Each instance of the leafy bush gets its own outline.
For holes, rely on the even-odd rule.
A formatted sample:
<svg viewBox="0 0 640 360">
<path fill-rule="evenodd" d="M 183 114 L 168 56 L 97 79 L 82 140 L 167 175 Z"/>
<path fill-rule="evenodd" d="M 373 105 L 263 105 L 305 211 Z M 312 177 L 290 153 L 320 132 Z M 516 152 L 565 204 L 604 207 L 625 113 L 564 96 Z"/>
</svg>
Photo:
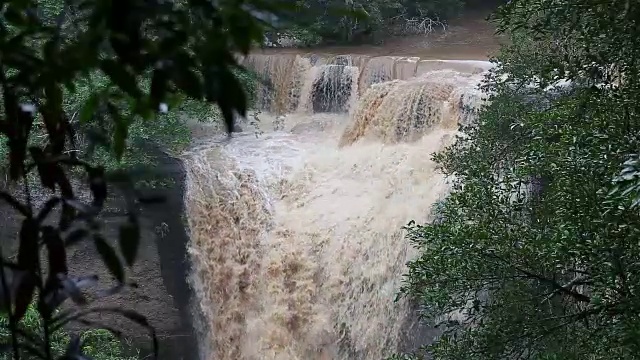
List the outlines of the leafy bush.
<svg viewBox="0 0 640 360">
<path fill-rule="evenodd" d="M 9 205 L 22 221 L 19 234 L 6 242 L 19 245 L 16 254 L 0 254 L 0 311 L 8 316 L 3 328 L 10 338 L 9 346 L 2 347 L 2 353 L 12 352 L 14 360 L 27 353 L 44 360 L 86 358 L 83 351 L 93 351 L 101 342 L 86 347 L 99 333 L 88 333 L 82 339 L 70 333 L 63 355 L 59 344 L 67 339 L 59 330 L 73 323 L 95 325 L 84 317 L 98 312 L 121 317 L 149 331 L 155 356 L 159 348 L 155 331 L 143 315 L 121 307 L 99 307 L 92 301 L 110 296 L 133 284 L 127 279 L 127 268 L 135 263 L 140 240 L 139 215 L 141 204 L 162 202 L 162 197 L 150 196 L 137 186 L 137 174 L 126 164 L 133 161 L 137 144 L 131 138 L 158 140 L 177 148 L 188 142 L 188 133 L 180 116 L 167 110 L 182 104 L 206 104 L 199 109 L 208 111 L 217 105 L 222 123 L 231 132 L 237 115 L 245 116 L 250 103 L 251 75 L 242 72 L 237 60 L 237 53 L 246 55 L 253 44 L 262 40 L 267 18 L 277 18 L 282 6 L 279 2 L 250 1 L 213 3 L 199 0 L 170 1 L 110 0 L 13 0 L 4 2 L 0 16 L 0 135 L 5 146 L 6 174 L 12 186 L 0 187 L 0 201 Z M 70 274 L 66 249 L 82 241 L 91 241 L 118 285 L 86 295 L 99 281 L 96 275 L 86 274 L 76 277 Z M 111 186 L 117 186 L 127 199 L 116 248 L 103 235 L 100 215 L 106 204 Z M 34 296 L 41 327 L 38 336 L 25 336 L 25 317 Z M 77 304 L 66 311 L 58 311 L 66 300 Z M 45 200 L 33 198 L 35 185 L 38 194 L 50 194 Z M 143 175 L 153 171 L 150 167 L 143 170 Z"/>
<path fill-rule="evenodd" d="M 427 318 L 445 332 L 429 350 L 436 359 L 559 359 L 635 359 L 640 353 L 640 303 L 637 295 L 640 288 L 640 215 L 637 208 L 637 153 L 640 146 L 640 67 L 636 59 L 640 56 L 640 30 L 634 25 L 640 4 L 630 2 L 525 0 L 510 2 L 497 11 L 501 29 L 509 31 L 514 41 L 497 57 L 501 64 L 489 79 L 490 103 L 482 110 L 478 123 L 461 129 L 465 136 L 445 151 L 434 157 L 454 187 L 437 212 L 438 222 L 407 225 L 408 238 L 421 254 L 410 263 L 402 294 L 418 299 Z"/>
<path fill-rule="evenodd" d="M 116 159 L 113 153 L 104 148 L 96 148 L 86 159 L 93 162 L 103 164 L 108 170 L 127 169 L 142 165 L 153 165 L 156 159 L 148 153 L 142 145 L 146 143 L 161 144 L 163 149 L 172 154 L 178 154 L 190 143 L 190 134 L 187 124 L 189 120 L 203 122 L 223 124 L 222 114 L 216 106 L 206 102 L 185 97 L 179 97 L 166 114 L 159 114 L 157 119 L 153 126 L 141 121 L 137 121 L 131 124 L 129 131 L 129 145 L 125 150 L 121 159 Z M 105 89 L 111 84 L 109 79 L 102 74 L 96 73 L 89 79 L 82 79 L 75 83 L 76 90 L 72 93 L 67 91 L 64 106 L 65 110 L 71 114 L 72 120 L 76 120 L 82 110 L 82 106 L 88 101 L 91 94 Z M 257 88 L 257 76 L 251 71 L 234 69 L 234 73 L 242 85 L 247 95 L 249 108 L 254 105 Z M 42 145 L 46 138 L 45 130 L 41 128 L 32 133 L 30 142 Z M 0 133 L 0 158 L 6 158 L 9 150 L 4 140 L 5 136 Z M 77 139 L 82 152 L 87 150 L 87 139 Z M 0 174 L 5 174 L 7 163 L 0 163 Z M 150 83 L 146 80 L 145 88 L 148 92 Z"/>
<path fill-rule="evenodd" d="M 306 0 L 296 2 L 296 15 L 298 16 L 294 25 L 284 24 L 278 31 L 294 37 L 305 46 L 310 46 L 322 43 L 347 43 L 368 41 L 381 39 L 384 35 L 389 33 L 389 28 L 397 25 L 397 18 L 426 20 L 427 18 L 443 20 L 454 16 L 460 12 L 464 4 L 464 0 L 422 0 L 418 1 L 400 0 L 358 0 L 347 2 L 335 0 Z M 275 31 L 271 36 L 273 43 L 276 36 Z M 352 16 L 356 13 L 365 16 Z"/>
<path fill-rule="evenodd" d="M 138 358 L 124 355 L 122 344 L 113 334 L 106 330 L 102 329 L 92 329 L 83 332 L 81 336 L 84 354 L 95 360 L 137 360 Z M 40 336 L 43 332 L 42 321 L 38 312 L 32 304 L 27 310 L 20 324 L 21 331 L 30 336 Z M 58 357 L 63 355 L 69 342 L 70 338 L 68 334 L 62 330 L 54 333 L 51 339 L 51 346 L 54 356 Z M 10 344 L 11 336 L 8 330 L 8 320 L 6 316 L 0 316 L 0 344 L 5 345 Z M 38 359 L 37 357 L 30 355 L 27 351 L 23 351 L 22 358 L 26 360 Z M 10 354 L 0 354 L 0 360 L 10 360 Z"/>
</svg>

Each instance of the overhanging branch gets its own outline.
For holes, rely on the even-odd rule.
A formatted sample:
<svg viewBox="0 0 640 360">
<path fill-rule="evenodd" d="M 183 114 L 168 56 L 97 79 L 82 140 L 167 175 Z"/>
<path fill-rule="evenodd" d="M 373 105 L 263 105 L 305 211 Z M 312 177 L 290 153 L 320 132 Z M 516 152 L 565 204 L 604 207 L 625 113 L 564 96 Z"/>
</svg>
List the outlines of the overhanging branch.
<svg viewBox="0 0 640 360">
<path fill-rule="evenodd" d="M 579 302 L 589 303 L 591 302 L 591 298 L 585 295 L 575 291 L 570 288 L 571 286 L 568 284 L 563 285 L 552 279 L 547 278 L 543 276 L 522 268 L 520 266 L 513 264 L 505 259 L 502 258 L 495 254 L 491 254 L 485 253 L 484 255 L 491 258 L 495 259 L 505 264 L 509 267 L 531 279 L 534 279 L 551 286 L 554 290 L 553 294 L 558 293 L 566 295 L 570 297 Z"/>
</svg>

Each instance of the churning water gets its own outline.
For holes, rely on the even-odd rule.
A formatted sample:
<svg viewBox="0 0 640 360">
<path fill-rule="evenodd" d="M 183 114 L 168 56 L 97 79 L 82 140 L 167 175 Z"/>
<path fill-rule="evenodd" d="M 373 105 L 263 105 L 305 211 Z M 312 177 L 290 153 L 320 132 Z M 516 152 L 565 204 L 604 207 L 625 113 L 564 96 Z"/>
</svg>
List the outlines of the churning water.
<svg viewBox="0 0 640 360">
<path fill-rule="evenodd" d="M 477 86 L 488 63 L 421 61 L 416 58 L 373 58 L 341 56 L 328 59 L 311 55 L 254 55 L 243 60 L 245 65 L 257 71 L 266 81 L 260 89 L 259 106 L 270 114 L 260 116 L 264 134 L 258 137 L 250 132 L 239 134 L 227 142 L 213 138 L 186 153 L 187 183 L 186 207 L 191 236 L 190 253 L 194 271 L 191 278 L 198 297 L 202 358 L 207 360 L 266 359 L 382 359 L 398 350 L 408 325 L 409 306 L 405 301 L 394 302 L 407 262 L 415 255 L 400 228 L 410 220 L 429 222 L 430 207 L 447 192 L 447 184 L 435 168 L 430 155 L 453 142 L 458 123 L 469 121 L 483 97 Z M 271 121 L 286 113 L 284 129 L 270 132 Z"/>
</svg>

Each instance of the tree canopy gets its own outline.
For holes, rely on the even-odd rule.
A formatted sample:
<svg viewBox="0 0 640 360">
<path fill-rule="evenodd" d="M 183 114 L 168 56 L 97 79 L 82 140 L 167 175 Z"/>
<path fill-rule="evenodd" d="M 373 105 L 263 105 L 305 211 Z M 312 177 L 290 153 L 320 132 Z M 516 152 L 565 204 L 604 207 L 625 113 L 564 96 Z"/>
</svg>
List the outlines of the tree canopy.
<svg viewBox="0 0 640 360">
<path fill-rule="evenodd" d="M 0 189 L 0 201 L 11 206 L 22 221 L 16 254 L 0 254 L 0 310 L 2 314 L 2 352 L 15 359 L 87 359 L 87 337 L 73 336 L 69 338 L 59 334 L 71 322 L 110 330 L 114 336 L 122 336 L 121 332 L 86 319 L 86 314 L 103 313 L 123 317 L 149 330 L 157 354 L 157 340 L 154 330 L 141 314 L 118 307 L 95 307 L 93 301 L 134 285 L 127 277 L 127 270 L 136 260 L 140 237 L 138 216 L 141 204 L 157 202 L 162 198 L 144 193 L 133 180 L 140 169 L 105 167 L 104 158 L 92 156 L 98 150 L 119 162 L 126 156 L 131 133 L 154 138 L 156 128 L 176 126 L 178 121 L 170 114 L 185 99 L 200 104 L 217 105 L 228 130 L 232 130 L 235 117 L 245 115 L 250 102 L 242 76 L 244 71 L 237 61 L 237 54 L 246 54 L 254 43 L 262 41 L 264 32 L 274 20 L 286 21 L 294 9 L 286 2 L 241 1 L 225 0 L 214 2 L 199 0 L 169 1 L 155 0 L 11 0 L 0 3 L 0 138 L 3 142 L 0 153 L 7 159 L 4 165 L 10 185 Z M 93 274 L 71 275 L 66 250 L 81 241 L 91 241 L 117 283 L 106 291 L 94 289 L 98 278 Z M 101 213 L 114 188 L 127 198 L 117 241 L 110 241 L 101 232 Z M 40 318 L 37 330 L 24 325 L 32 322 L 34 308 Z M 40 202 L 32 195 L 47 192 L 51 196 Z M 63 302 L 73 302 L 78 307 L 61 310 Z"/>
<path fill-rule="evenodd" d="M 640 305 L 637 294 L 640 289 L 640 226 L 638 172 L 640 89 L 638 85 L 640 40 L 637 24 L 640 5 L 632 1 L 566 0 L 512 0 L 497 11 L 495 18 L 501 30 L 512 36 L 512 45 L 505 46 L 496 60 L 499 66 L 490 76 L 485 88 L 492 94 L 488 105 L 478 114 L 478 123 L 461 129 L 465 136 L 435 158 L 452 182 L 452 191 L 434 210 L 436 221 L 426 224 L 408 224 L 408 238 L 422 252 L 418 259 L 410 263 L 402 294 L 418 298 L 427 319 L 441 324 L 445 334 L 429 349 L 437 359 L 635 359 L 639 353 Z M 463 313 L 458 317 L 442 316 L 454 312 Z"/>
<path fill-rule="evenodd" d="M 457 15 L 469 1 L 461 0 L 421 0 L 417 1 L 401 0 L 356 0 L 352 1 L 332 0 L 301 0 L 295 2 L 296 22 L 277 31 L 293 34 L 301 43 L 309 45 L 316 45 L 322 43 L 346 43 L 378 41 L 391 32 L 406 34 L 413 31 L 418 33 L 428 31 L 417 26 L 407 27 L 408 22 L 419 24 L 428 20 L 441 21 Z M 367 16 L 362 17 L 346 16 L 345 9 L 361 12 Z"/>
</svg>

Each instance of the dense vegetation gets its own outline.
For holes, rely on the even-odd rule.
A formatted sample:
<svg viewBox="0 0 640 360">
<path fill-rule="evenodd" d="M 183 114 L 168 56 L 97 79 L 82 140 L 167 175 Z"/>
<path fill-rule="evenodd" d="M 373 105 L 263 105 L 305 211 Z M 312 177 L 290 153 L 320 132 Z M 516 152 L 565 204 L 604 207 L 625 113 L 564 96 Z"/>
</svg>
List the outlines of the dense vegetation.
<svg viewBox="0 0 640 360">
<path fill-rule="evenodd" d="M 80 338 L 83 344 L 85 355 L 95 360 L 137 360 L 138 357 L 124 355 L 123 347 L 119 340 L 113 334 L 106 330 L 102 329 L 94 329 L 83 332 Z M 35 308 L 31 305 L 27 310 L 21 323 L 22 331 L 33 333 L 43 333 L 41 316 Z M 58 357 L 63 355 L 70 339 L 70 335 L 63 331 L 55 332 L 51 339 L 51 345 L 53 356 Z M 0 319 L 0 344 L 6 345 L 10 344 L 11 335 L 8 330 L 8 320 L 5 316 Z M 5 360 L 10 360 L 10 354 L 0 354 L 0 359 Z M 37 359 L 25 352 L 24 359 Z"/>
<path fill-rule="evenodd" d="M 434 157 L 454 184 L 451 193 L 434 209 L 437 220 L 429 224 L 408 224 L 409 238 L 421 253 L 405 278 L 404 295 L 415 297 L 421 304 L 425 318 L 442 326 L 445 334 L 428 350 L 438 359 L 634 359 L 640 357 L 640 176 L 638 154 L 640 147 L 640 28 L 636 25 L 640 14 L 640 3 L 632 1 L 570 0 L 513 0 L 496 12 L 497 23 L 515 40 L 496 58 L 501 64 L 488 80 L 487 88 L 492 94 L 489 105 L 480 112 L 478 124 L 461 129 L 465 134 L 455 145 Z M 445 316 L 454 312 L 463 313 L 458 317 Z"/>
<path fill-rule="evenodd" d="M 145 150 L 148 143 L 161 144 L 162 148 L 170 154 L 177 154 L 189 144 L 191 137 L 188 126 L 189 122 L 202 122 L 217 125 L 222 124 L 222 113 L 215 106 L 202 100 L 180 96 L 174 106 L 169 107 L 167 112 L 158 114 L 157 121 L 151 126 L 141 121 L 136 121 L 131 124 L 128 131 L 128 146 L 125 147 L 122 158 L 116 159 L 106 148 L 97 148 L 82 154 L 86 159 L 103 164 L 109 169 L 121 169 L 153 164 L 156 159 Z M 83 107 L 89 99 L 91 94 L 108 88 L 111 83 L 108 77 L 99 71 L 91 75 L 91 81 L 79 80 L 75 85 L 77 90 L 66 93 L 64 109 L 77 124 Z M 254 99 L 257 79 L 249 70 L 234 70 L 234 73 L 240 81 L 247 94 L 250 107 Z M 32 133 L 30 141 L 35 142 L 43 141 L 45 129 L 41 128 Z M 0 142 L 0 157 L 5 159 L 10 151 L 6 142 Z M 6 179 L 7 167 L 8 163 L 0 163 L 0 183 Z M 80 146 L 87 145 L 86 134 L 76 134 Z M 93 123 L 86 126 L 89 131 L 99 124 Z M 148 92 L 150 83 L 143 84 Z"/>
<path fill-rule="evenodd" d="M 116 341 L 123 333 L 86 316 L 99 313 L 123 317 L 149 333 L 157 356 L 158 338 L 144 316 L 121 307 L 97 306 L 94 301 L 135 285 L 127 277 L 127 267 L 134 265 L 140 240 L 139 213 L 142 204 L 162 202 L 162 197 L 151 196 L 140 187 L 134 174 L 151 175 L 153 168 L 134 168 L 132 162 L 140 162 L 139 140 L 160 142 L 169 150 L 178 148 L 189 140 L 184 120 L 193 115 L 214 115 L 230 132 L 237 116 L 245 116 L 251 101 L 247 85 L 252 77 L 237 64 L 236 53 L 246 53 L 253 44 L 262 40 L 268 17 L 287 18 L 287 5 L 277 3 L 222 1 L 218 4 L 200 0 L 171 1 L 105 0 L 16 0 L 1 2 L 0 7 L 0 135 L 4 160 L 1 169 L 10 185 L 0 187 L 0 201 L 13 209 L 22 222 L 17 239 L 3 239 L 0 255 L 0 336 L 2 340 L 1 354 L 12 359 L 117 359 L 121 357 Z M 93 274 L 72 276 L 66 250 L 82 241 L 92 242 L 112 276 L 112 287 L 95 290 L 99 278 Z M 118 239 L 106 239 L 102 233 L 101 213 L 114 190 L 126 199 Z M 92 330 L 81 335 L 64 333 L 65 328 L 72 323 L 108 330 L 113 337 Z M 16 247 L 16 253 L 5 253 Z"/>
<path fill-rule="evenodd" d="M 427 34 L 433 31 L 441 30 L 446 20 L 460 14 L 466 7 L 494 5 L 495 0 L 484 1 L 476 0 L 357 0 L 350 1 L 336 0 L 300 0 L 295 2 L 296 23 L 283 23 L 279 29 L 268 33 L 271 42 L 278 44 L 277 39 L 282 39 L 280 45 L 287 46 L 298 44 L 310 46 L 311 45 L 338 43 L 375 42 L 381 41 L 390 34 L 404 35 L 415 34 Z M 368 15 L 364 17 L 346 16 L 344 12 L 345 6 L 352 10 L 360 11 Z"/>
</svg>

